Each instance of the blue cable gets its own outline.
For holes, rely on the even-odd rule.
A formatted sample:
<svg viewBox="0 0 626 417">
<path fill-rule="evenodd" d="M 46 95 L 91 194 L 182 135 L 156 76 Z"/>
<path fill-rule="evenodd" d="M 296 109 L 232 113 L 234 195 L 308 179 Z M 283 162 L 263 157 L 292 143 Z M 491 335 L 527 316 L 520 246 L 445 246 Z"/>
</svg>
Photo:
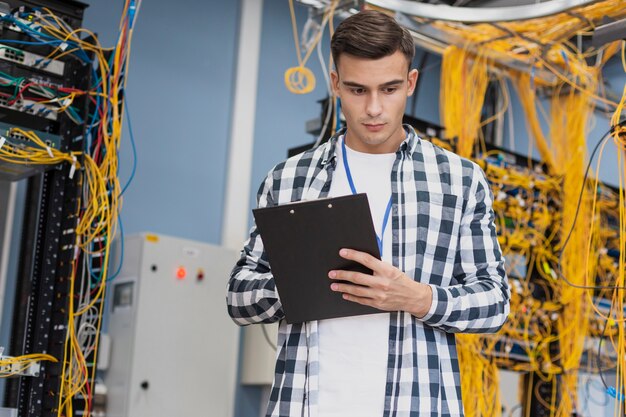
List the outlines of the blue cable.
<svg viewBox="0 0 626 417">
<path fill-rule="evenodd" d="M 123 188 L 119 196 L 123 195 L 126 190 L 134 178 L 136 172 L 137 162 L 137 155 L 136 148 L 130 115 L 128 105 L 128 100 L 126 96 L 124 99 L 124 108 L 127 120 L 127 121 L 133 154 L 133 165 L 130 176 Z"/>
<path fill-rule="evenodd" d="M 59 40 L 51 35 L 37 31 L 31 28 L 31 26 L 25 24 L 9 15 L 5 15 L 5 16 L 0 18 L 0 20 L 8 21 L 10 23 L 20 28 L 24 32 L 33 37 L 39 36 L 54 40 Z"/>
<path fill-rule="evenodd" d="M 128 23 L 129 29 L 132 29 L 133 24 L 136 11 L 136 4 L 135 0 L 132 0 L 129 6 L 129 14 Z"/>
<path fill-rule="evenodd" d="M 621 402 L 625 400 L 625 397 L 623 393 L 620 393 L 618 394 L 615 387 L 613 386 L 611 386 L 606 389 L 606 393 L 613 398 L 614 398 Z"/>
<path fill-rule="evenodd" d="M 73 107 L 68 107 L 66 111 L 70 113 L 74 118 L 78 120 L 79 123 L 77 124 L 83 124 L 83 120 L 82 119 L 77 113 L 74 109 Z"/>
<path fill-rule="evenodd" d="M 93 144 L 93 137 L 94 135 L 93 130 L 94 126 L 98 120 L 99 114 L 98 110 L 100 107 L 102 98 L 100 94 L 96 94 L 96 102 L 94 111 L 88 130 L 88 140 L 86 144 L 86 148 L 89 152 Z M 92 65 L 92 77 L 94 81 L 92 89 L 96 88 L 96 93 L 102 93 L 101 79 L 98 75 L 95 68 Z M 113 55 L 113 53 L 109 60 L 110 64 Z"/>
<path fill-rule="evenodd" d="M 23 44 L 28 45 L 57 45 L 61 43 L 58 41 L 54 42 L 50 41 L 40 41 L 36 42 L 30 41 L 23 41 L 6 39 L 2 39 L 0 42 L 5 43 Z"/>
<path fill-rule="evenodd" d="M 98 111 L 101 102 L 101 98 L 100 94 L 96 94 L 96 102 L 95 106 L 94 111 L 90 125 L 88 129 L 88 140 L 86 144 L 86 150 L 90 151 L 93 143 L 93 128 L 97 120 L 98 115 L 99 115 Z M 101 93 L 100 79 L 97 75 L 95 69 L 92 65 L 92 77 L 96 80 L 92 88 L 96 87 L 97 88 L 96 92 Z"/>
</svg>

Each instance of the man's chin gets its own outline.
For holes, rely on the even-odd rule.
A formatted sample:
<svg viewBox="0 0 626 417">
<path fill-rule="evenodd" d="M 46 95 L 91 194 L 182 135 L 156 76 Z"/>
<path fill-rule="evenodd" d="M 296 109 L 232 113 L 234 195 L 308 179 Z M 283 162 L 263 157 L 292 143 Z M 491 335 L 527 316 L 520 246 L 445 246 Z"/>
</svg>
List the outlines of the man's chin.
<svg viewBox="0 0 626 417">
<path fill-rule="evenodd" d="M 386 132 L 382 131 L 383 132 L 378 132 L 375 134 L 369 133 L 371 132 L 366 132 L 362 137 L 362 141 L 368 145 L 373 146 L 377 146 L 382 144 L 386 142 L 389 138 L 389 136 Z"/>
</svg>

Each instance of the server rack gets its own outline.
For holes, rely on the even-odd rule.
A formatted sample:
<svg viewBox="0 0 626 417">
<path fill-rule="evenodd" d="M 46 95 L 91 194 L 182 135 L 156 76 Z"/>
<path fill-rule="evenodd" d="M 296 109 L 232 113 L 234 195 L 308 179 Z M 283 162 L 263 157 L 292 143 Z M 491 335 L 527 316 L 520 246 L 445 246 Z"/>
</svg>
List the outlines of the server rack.
<svg viewBox="0 0 626 417">
<path fill-rule="evenodd" d="M 63 358 L 66 346 L 70 282 L 75 254 L 75 234 L 82 177 L 79 171 L 74 176 L 70 165 L 12 167 L 10 163 L 0 165 L 0 177 L 11 180 L 27 178 L 27 193 L 19 253 L 19 262 L 10 343 L 6 354 L 17 356 L 32 353 L 47 353 L 57 358 Z M 42 362 L 38 375 L 10 378 L 5 393 L 3 406 L 16 411 L 18 416 L 57 416 L 63 362 Z M 24 139 L 10 134 L 8 128 L 13 127 L 37 131 L 42 139 L 47 137 L 46 144 L 65 152 L 83 150 L 87 125 L 74 123 L 62 112 L 55 119 L 42 112 L 8 106 L 0 101 L 0 133 L 14 143 Z M 6 59 L 0 59 L 0 70 L 14 77 L 25 77 L 54 86 L 71 87 L 87 91 L 90 87 L 92 71 L 90 65 L 70 56 L 58 59 L 63 63 L 63 70 L 54 72 L 42 68 Z M 87 5 L 77 1 L 43 0 L 16 1 L 12 0 L 0 4 L 0 12 L 15 14 L 31 8 L 48 8 L 74 30 L 81 27 L 83 15 Z M 0 40 L 29 41 L 28 36 L 4 23 L 0 35 Z M 52 46 L 20 44 L 18 49 L 44 57 L 52 51 Z M 86 97 L 75 101 L 84 116 L 88 114 L 89 105 Z"/>
</svg>

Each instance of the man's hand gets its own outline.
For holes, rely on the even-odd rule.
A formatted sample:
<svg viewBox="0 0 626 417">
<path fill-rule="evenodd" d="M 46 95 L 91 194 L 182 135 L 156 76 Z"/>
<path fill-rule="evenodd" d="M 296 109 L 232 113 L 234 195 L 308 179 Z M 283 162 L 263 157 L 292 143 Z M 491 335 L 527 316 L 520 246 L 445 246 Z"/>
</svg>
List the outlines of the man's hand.
<svg viewBox="0 0 626 417">
<path fill-rule="evenodd" d="M 331 290 L 342 293 L 344 299 L 361 304 L 371 306 L 384 311 L 405 311 L 419 318 L 424 317 L 431 307 L 432 299 L 432 291 L 430 286 L 414 281 L 397 268 L 366 253 L 348 249 L 341 249 L 340 254 L 343 258 L 355 261 L 363 265 L 373 271 L 373 276 L 357 272 L 341 270 L 330 270 L 328 276 L 333 280 L 341 280 L 350 282 L 352 284 L 339 283 L 335 282 L 331 284 Z"/>
</svg>

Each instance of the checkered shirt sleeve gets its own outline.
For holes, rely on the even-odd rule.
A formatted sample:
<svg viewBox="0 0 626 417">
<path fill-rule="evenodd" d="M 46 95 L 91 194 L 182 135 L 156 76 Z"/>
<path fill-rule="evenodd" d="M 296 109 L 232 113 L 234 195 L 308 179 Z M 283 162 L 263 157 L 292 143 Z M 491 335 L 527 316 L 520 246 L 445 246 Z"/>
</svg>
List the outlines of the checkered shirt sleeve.
<svg viewBox="0 0 626 417">
<path fill-rule="evenodd" d="M 259 231 L 254 224 L 242 251 L 241 256 L 231 273 L 227 294 L 227 310 L 232 319 L 239 325 L 246 325 L 258 323 L 273 323 L 283 318 L 284 314 L 267 257 Z M 261 185 L 257 194 L 257 206 L 260 208 L 275 205 L 272 195 L 272 173 L 270 173 Z"/>
<path fill-rule="evenodd" d="M 454 264 L 453 275 L 458 284 L 444 287 L 431 284 L 433 299 L 430 310 L 421 320 L 429 325 L 440 328 L 448 332 L 489 333 L 497 332 L 504 324 L 509 313 L 510 292 L 504 267 L 504 261 L 497 238 L 494 221 L 494 213 L 492 208 L 493 196 L 483 172 L 476 164 L 472 163 L 473 168 L 472 185 L 468 194 L 468 202 L 463 213 L 459 233 L 459 243 Z"/>
</svg>

